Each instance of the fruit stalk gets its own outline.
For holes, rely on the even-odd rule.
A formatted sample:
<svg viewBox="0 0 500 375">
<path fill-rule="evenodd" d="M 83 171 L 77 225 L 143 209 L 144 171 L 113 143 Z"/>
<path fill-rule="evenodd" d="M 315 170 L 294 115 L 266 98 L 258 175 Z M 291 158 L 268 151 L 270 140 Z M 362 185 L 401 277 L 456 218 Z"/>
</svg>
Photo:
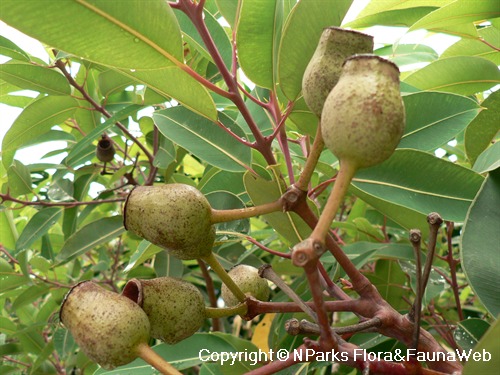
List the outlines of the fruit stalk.
<svg viewBox="0 0 500 375">
<path fill-rule="evenodd" d="M 247 313 L 248 309 L 247 305 L 244 303 L 238 303 L 240 304 L 230 307 L 221 308 L 205 307 L 205 313 L 207 318 L 220 318 L 237 315 L 243 316 Z"/>
<path fill-rule="evenodd" d="M 256 206 L 239 209 L 222 210 L 212 209 L 211 214 L 211 223 L 214 224 L 218 223 L 244 219 L 266 214 L 282 210 L 282 204 L 281 199 L 276 200 L 276 201 Z"/>
<path fill-rule="evenodd" d="M 346 161 L 341 162 L 339 171 L 333 188 L 330 194 L 326 204 L 316 226 L 310 236 L 313 241 L 318 241 L 323 244 L 325 244 L 325 239 L 331 224 L 343 199 L 347 192 L 350 184 L 357 170 L 355 166 Z"/>
<path fill-rule="evenodd" d="M 228 274 L 224 268 L 223 268 L 215 257 L 212 252 L 209 254 L 200 258 L 207 263 L 219 277 L 224 284 L 225 284 L 238 300 L 240 302 L 244 302 L 246 298 L 245 294 L 241 290 L 232 279 Z"/>
<path fill-rule="evenodd" d="M 144 343 L 139 345 L 137 349 L 137 355 L 146 362 L 162 373 L 164 375 L 183 375 L 175 368 L 168 362 L 166 361 L 160 356 L 150 347 Z"/>
</svg>

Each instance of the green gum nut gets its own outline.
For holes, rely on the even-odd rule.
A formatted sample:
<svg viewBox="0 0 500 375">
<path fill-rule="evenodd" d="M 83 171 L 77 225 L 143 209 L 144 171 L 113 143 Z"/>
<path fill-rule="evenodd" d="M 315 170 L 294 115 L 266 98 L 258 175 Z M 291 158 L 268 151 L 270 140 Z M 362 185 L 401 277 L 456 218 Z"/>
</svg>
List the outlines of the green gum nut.
<svg viewBox="0 0 500 375">
<path fill-rule="evenodd" d="M 402 136 L 405 125 L 405 110 L 400 93 L 399 70 L 395 64 L 383 58 L 373 55 L 357 55 L 349 58 L 345 61 L 342 74 L 337 84 L 326 99 L 321 118 L 321 126 L 322 134 L 325 144 L 340 161 L 347 163 L 356 168 L 362 168 L 371 166 L 381 163 L 392 155 Z"/>
<path fill-rule="evenodd" d="M 139 305 L 119 294 L 109 291 L 90 281 L 85 281 L 75 285 L 67 294 L 60 309 L 60 319 L 64 325 L 71 333 L 75 341 L 88 357 L 105 369 L 110 369 L 127 364 L 137 358 L 138 354 L 137 349 L 140 344 L 146 344 L 149 339 L 150 324 L 146 314 Z"/>
<path fill-rule="evenodd" d="M 261 301 L 268 301 L 270 294 L 270 289 L 266 279 L 260 278 L 257 268 L 247 265 L 238 265 L 230 270 L 228 273 L 235 283 L 245 295 L 253 297 Z M 221 290 L 221 296 L 227 306 L 231 307 L 236 305 L 240 302 L 238 300 L 225 284 L 223 284 Z"/>
<path fill-rule="evenodd" d="M 338 81 L 342 71 L 342 65 L 345 59 L 355 54 L 368 53 L 373 53 L 373 37 L 369 35 L 355 31 L 334 27 L 324 29 L 317 47 L 304 73 L 302 83 L 302 92 L 306 103 L 312 112 L 320 118 L 324 103 L 328 95 Z"/>
<path fill-rule="evenodd" d="M 140 305 L 147 315 L 149 319 L 151 329 L 150 333 L 151 337 L 161 340 L 169 344 L 174 344 L 194 334 L 203 324 L 205 320 L 205 307 L 203 297 L 201 293 L 194 285 L 179 279 L 168 277 L 162 277 L 149 280 L 143 280 L 133 279 L 129 280 L 123 290 L 122 295 L 130 299 Z"/>
<path fill-rule="evenodd" d="M 127 198 L 124 208 L 124 225 L 127 230 L 167 250 L 176 257 L 183 260 L 191 260 L 210 255 L 215 239 L 215 228 L 211 222 L 211 206 L 203 194 L 195 188 L 188 185 L 175 183 L 171 184 L 148 186 L 138 186 L 133 189 Z"/>
</svg>

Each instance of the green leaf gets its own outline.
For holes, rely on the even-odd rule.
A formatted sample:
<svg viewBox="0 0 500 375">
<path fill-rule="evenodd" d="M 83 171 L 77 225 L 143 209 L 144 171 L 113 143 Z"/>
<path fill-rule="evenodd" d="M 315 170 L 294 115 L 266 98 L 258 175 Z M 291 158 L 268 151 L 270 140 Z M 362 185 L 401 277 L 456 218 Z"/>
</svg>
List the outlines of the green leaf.
<svg viewBox="0 0 500 375">
<path fill-rule="evenodd" d="M 473 166 L 473 170 L 479 173 L 483 173 L 491 171 L 500 168 L 500 142 L 495 142 L 492 146 L 488 148 L 481 154 L 479 156 Z"/>
<path fill-rule="evenodd" d="M 466 350 L 473 349 L 478 343 L 486 332 L 491 326 L 484 320 L 476 318 L 471 318 L 459 322 L 457 329 L 453 333 L 456 342 L 462 349 Z"/>
<path fill-rule="evenodd" d="M 30 59 L 27 53 L 24 51 L 14 43 L 5 37 L 0 35 L 0 55 L 8 56 L 16 60 L 29 61 Z"/>
<path fill-rule="evenodd" d="M 437 60 L 409 75 L 403 81 L 422 90 L 431 91 L 441 91 L 454 93 L 464 95 L 470 95 L 487 90 L 500 83 L 500 72 L 497 66 L 490 61 L 479 57 L 467 56 L 458 56 Z"/>
<path fill-rule="evenodd" d="M 152 70 L 138 70 L 133 71 L 121 69 L 120 72 L 126 76 L 133 79 L 140 84 L 144 84 L 153 90 L 158 94 L 168 98 L 171 97 L 193 111 L 210 119 L 215 119 L 218 115 L 213 101 L 207 90 L 197 81 L 192 77 L 184 72 L 180 67 L 173 66 L 167 68 Z"/>
<path fill-rule="evenodd" d="M 486 356 L 480 361 L 469 360 L 465 365 L 463 371 L 463 375 L 490 374 L 495 374 L 500 367 L 500 356 L 497 354 L 500 353 L 500 340 L 497 339 L 500 337 L 500 319 L 498 319 L 483 336 L 478 344 L 475 348 L 474 352 L 483 355 L 489 355 L 489 360 Z"/>
<path fill-rule="evenodd" d="M 426 224 L 425 217 L 431 212 L 437 212 L 446 220 L 457 222 L 462 222 L 483 180 L 481 176 L 468 169 L 420 151 L 408 149 L 399 149 L 388 160 L 377 166 L 361 170 L 356 174 L 352 186 L 355 194 L 376 209 L 407 229 L 414 228 L 419 228 L 425 233 Z"/>
<path fill-rule="evenodd" d="M 425 151 L 433 150 L 443 145 L 463 131 L 479 112 L 479 105 L 473 100 L 459 95 L 435 92 L 420 92 L 403 96 L 406 113 L 406 123 L 405 132 L 398 146 L 400 148 L 413 148 Z M 421 111 L 423 107 L 426 111 Z"/>
<path fill-rule="evenodd" d="M 399 66 L 425 62 L 431 62 L 437 60 L 439 56 L 435 50 L 428 46 L 419 44 L 395 44 L 380 48 L 374 51 L 375 54 L 379 55 L 391 60 Z"/>
<path fill-rule="evenodd" d="M 386 301 L 391 304 L 391 306 L 397 310 L 401 309 L 407 306 L 407 305 L 403 298 L 407 293 L 403 288 L 406 282 L 406 276 L 397 262 L 388 260 L 379 260 L 376 264 L 374 274 L 367 274 L 368 279 L 373 283 L 379 292 Z"/>
<path fill-rule="evenodd" d="M 156 273 L 157 277 L 164 277 L 166 276 L 180 278 L 182 277 L 184 268 L 181 260 L 172 255 L 167 251 L 156 253 L 154 261 L 154 269 Z"/>
<path fill-rule="evenodd" d="M 355 28 L 364 28 L 379 25 L 401 27 L 408 27 L 437 8 L 436 6 L 425 6 L 422 3 L 422 6 L 417 6 L 404 9 L 391 9 L 376 11 L 369 13 L 361 12 L 356 19 L 344 25 L 344 27 Z M 386 1 L 382 2 L 372 1 L 368 4 L 376 4 L 385 5 Z M 408 2 L 397 1 L 399 3 L 404 4 Z"/>
<path fill-rule="evenodd" d="M 472 2 L 469 0 L 457 0 L 450 3 L 420 19 L 412 25 L 408 31 L 420 29 L 425 29 L 436 32 L 458 34 L 455 27 L 478 21 L 482 21 L 486 19 L 499 17 L 500 14 L 497 0 L 482 0 L 478 2 Z M 464 35 L 464 28 L 460 27 L 460 35 Z M 477 36 L 477 33 L 465 33 L 465 35 Z"/>
<path fill-rule="evenodd" d="M 163 135 L 201 159 L 212 165 L 224 170 L 237 172 L 246 171 L 251 163 L 251 149 L 239 142 L 213 122 L 190 111 L 184 108 L 179 106 L 156 112 L 153 116 L 154 121 Z M 243 132 L 237 125 L 233 123 L 232 131 L 240 136 L 244 136 Z M 219 116 L 225 116 L 222 112 Z"/>
<path fill-rule="evenodd" d="M 227 341 L 216 335 L 208 333 L 195 333 L 194 335 L 174 345 L 161 344 L 153 347 L 153 350 L 179 370 L 183 370 L 203 363 L 210 360 L 210 353 L 232 352 L 236 349 Z M 116 375 L 132 373 L 135 375 L 151 375 L 151 366 L 139 358 L 127 365 L 119 367 L 113 370 L 108 370 L 100 369 L 93 374 L 95 375 Z"/>
<path fill-rule="evenodd" d="M 32 181 L 30 173 L 28 168 L 18 160 L 14 160 L 8 169 L 7 173 L 8 179 L 8 183 L 9 191 L 12 196 L 16 197 L 23 194 L 27 194 L 32 192 Z"/>
<path fill-rule="evenodd" d="M 127 274 L 130 271 L 143 263 L 147 260 L 152 258 L 156 254 L 165 250 L 157 246 L 149 242 L 150 241 L 142 240 L 133 255 L 131 256 L 128 264 L 124 270 Z"/>
<path fill-rule="evenodd" d="M 302 89 L 302 76 L 316 48 L 322 32 L 325 27 L 340 25 L 353 0 L 326 0 L 322 1 L 312 0 L 302 0 L 295 5 L 285 23 L 278 54 L 278 81 L 281 89 L 288 99 L 292 100 L 296 100 Z"/>
<path fill-rule="evenodd" d="M 129 69 L 153 69 L 172 65 L 181 61 L 183 55 L 181 35 L 177 21 L 170 7 L 166 2 L 159 0 L 148 1 L 148 7 L 141 0 L 128 0 L 125 7 L 121 2 L 91 0 L 52 2 L 35 2 L 27 0 L 4 0 L 2 10 L 2 19 L 11 26 L 55 48 L 104 65 Z M 78 23 L 73 19 L 78 14 Z"/>
<path fill-rule="evenodd" d="M 122 216 L 113 216 L 93 221 L 77 231 L 66 241 L 58 255 L 56 256 L 57 266 L 67 262 L 76 257 L 84 253 L 93 249 L 99 245 L 110 241 L 117 237 L 126 230 L 123 226 L 123 220 Z"/>
<path fill-rule="evenodd" d="M 17 61 L 11 61 L 0 66 L 0 78 L 23 89 L 32 90 L 51 95 L 69 95 L 71 92 L 70 85 L 64 76 L 52 68 L 45 67 Z"/>
<path fill-rule="evenodd" d="M 26 225 L 17 242 L 16 247 L 17 250 L 21 250 L 30 247 L 33 243 L 47 232 L 57 221 L 61 215 L 63 209 L 56 207 L 49 207 L 41 210 L 34 215 Z"/>
<path fill-rule="evenodd" d="M 160 94 L 171 97 L 198 112 L 210 118 L 215 117 L 215 107 L 206 89 L 183 70 L 183 50 L 181 34 L 177 20 L 170 6 L 163 0 L 151 0 L 146 7 L 142 0 L 128 0 L 125 7 L 121 2 L 100 1 L 96 0 L 67 1 L 47 4 L 40 2 L 8 0 L 3 5 L 2 19 L 19 30 L 55 48 L 105 66 L 116 68 L 128 77 L 151 87 Z M 74 14 L 78 14 L 78 22 L 74 22 Z"/>
<path fill-rule="evenodd" d="M 238 60 L 246 76 L 256 84 L 262 87 L 270 88 L 274 87 L 274 75 L 277 49 L 276 47 L 279 42 L 283 19 L 283 3 L 279 0 L 243 0 L 241 6 L 236 38 L 238 50 Z"/>
<path fill-rule="evenodd" d="M 479 155 L 489 146 L 500 129 L 500 125 L 498 121 L 500 117 L 500 90 L 492 93 L 481 103 L 482 110 L 479 114 L 470 124 L 467 128 L 465 134 L 465 150 L 468 158 L 472 164 L 474 164 Z"/>
<path fill-rule="evenodd" d="M 305 222 L 293 212 L 276 212 L 262 216 L 266 221 L 284 238 L 288 245 L 292 245 L 297 243 L 308 237 L 311 232 L 311 230 Z M 271 202 L 281 197 L 284 192 L 284 188 L 277 179 L 269 180 L 262 177 L 254 175 L 248 172 L 244 176 L 244 182 L 246 190 L 254 205 L 259 205 Z"/>
<path fill-rule="evenodd" d="M 245 208 L 245 204 L 242 200 L 232 193 L 228 191 L 217 191 L 206 194 L 206 197 L 210 204 L 213 209 L 221 210 L 240 209 Z M 216 224 L 217 231 L 226 231 L 243 233 L 247 233 L 250 229 L 250 219 L 243 219 L 241 220 L 234 220 L 229 222 L 225 222 Z"/>
<path fill-rule="evenodd" d="M 23 291 L 15 300 L 12 307 L 16 310 L 26 305 L 31 304 L 40 297 L 46 294 L 49 290 L 49 286 L 46 284 L 42 284 L 38 285 L 30 286 Z"/>
<path fill-rule="evenodd" d="M 104 132 L 111 128 L 116 122 L 121 121 L 138 112 L 143 106 L 132 104 L 115 113 L 115 114 L 90 132 L 73 146 L 64 161 L 65 164 L 71 167 L 75 167 L 94 157 L 95 153 L 95 146 L 91 143 L 101 138 L 102 132 Z"/>
<path fill-rule="evenodd" d="M 441 58 L 445 58 L 457 56 L 472 56 L 481 57 L 489 60 L 498 65 L 500 65 L 500 55 L 499 51 L 491 47 L 497 45 L 500 38 L 500 30 L 495 27 L 492 26 L 478 29 L 479 38 L 472 39 L 468 38 L 464 38 L 453 44 L 441 54 Z"/>
<path fill-rule="evenodd" d="M 498 254 L 498 245 L 500 241 L 499 225 L 500 221 L 500 211 L 497 206 L 500 201 L 500 168 L 489 173 L 468 212 L 461 238 L 461 264 L 468 280 L 475 293 L 490 313 L 494 316 L 500 315 L 500 300 L 497 293 L 500 288 L 500 276 L 498 271 L 500 267 L 500 258 Z"/>
<path fill-rule="evenodd" d="M 68 118 L 72 116 L 79 104 L 74 98 L 62 96 L 45 96 L 34 101 L 20 114 L 6 133 L 2 143 L 2 159 L 4 166 L 8 167 L 12 162 L 16 150 L 26 143 L 47 132 L 52 126 L 60 124 Z"/>
<path fill-rule="evenodd" d="M 0 237 L 3 244 L 5 248 L 10 249 L 14 249 L 16 245 L 16 241 L 18 237 L 18 233 L 14 221 L 12 210 L 5 209 L 4 207 L 0 207 Z"/>
</svg>

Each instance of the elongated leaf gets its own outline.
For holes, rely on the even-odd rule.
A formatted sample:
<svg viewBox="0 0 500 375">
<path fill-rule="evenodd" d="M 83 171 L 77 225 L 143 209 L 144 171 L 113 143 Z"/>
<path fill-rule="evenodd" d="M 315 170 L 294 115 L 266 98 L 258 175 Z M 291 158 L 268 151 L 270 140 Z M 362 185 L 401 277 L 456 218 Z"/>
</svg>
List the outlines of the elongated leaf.
<svg viewBox="0 0 500 375">
<path fill-rule="evenodd" d="M 239 142 L 213 122 L 190 111 L 182 107 L 175 107 L 157 112 L 152 116 L 161 133 L 174 142 L 208 163 L 213 165 L 221 169 L 235 172 L 248 170 L 251 160 L 251 150 L 247 147 Z M 235 123 L 231 130 L 235 133 L 244 136 L 243 132 Z"/>
<path fill-rule="evenodd" d="M 142 0 L 128 0 L 125 7 L 122 2 L 95 0 L 64 1 L 55 3 L 9 0 L 3 3 L 2 19 L 7 23 L 25 33 L 58 49 L 90 61 L 137 75 L 137 81 L 147 84 L 163 95 L 171 97 L 200 113 L 213 118 L 215 113 L 214 105 L 206 89 L 182 70 L 183 50 L 180 29 L 173 11 L 164 0 L 150 0 L 146 8 Z M 78 22 L 74 22 L 74 14 L 78 14 Z"/>
<path fill-rule="evenodd" d="M 399 44 L 395 45 L 379 48 L 373 52 L 379 56 L 383 56 L 391 60 L 399 66 L 418 63 L 435 61 L 439 56 L 435 50 L 428 46 L 417 44 Z"/>
<path fill-rule="evenodd" d="M 45 234 L 57 221 L 61 215 L 62 212 L 61 208 L 55 207 L 48 207 L 43 209 L 38 212 L 33 216 L 25 227 L 18 240 L 16 244 L 16 249 L 19 250 L 27 248 L 31 246 L 31 244 Z"/>
<path fill-rule="evenodd" d="M 264 215 L 265 220 L 284 238 L 288 245 L 293 245 L 305 239 L 312 231 L 305 222 L 293 212 L 276 212 L 270 214 Z M 246 190 L 255 206 L 271 202 L 279 198 L 284 192 L 283 187 L 276 179 L 268 180 L 262 177 L 253 175 L 248 172 L 244 175 L 244 182 Z"/>
<path fill-rule="evenodd" d="M 306 67 L 315 50 L 322 32 L 325 27 L 340 25 L 353 0 L 327 0 L 323 1 L 309 0 L 302 0 L 295 5 L 286 21 L 279 49 L 278 64 L 278 81 L 281 89 L 288 99 L 295 100 L 301 91 L 302 85 L 302 77 Z"/>
<path fill-rule="evenodd" d="M 365 15 L 361 14 L 354 20 L 344 25 L 345 27 L 358 28 L 363 28 L 378 25 L 401 27 L 404 26 L 408 27 L 429 13 L 437 9 L 437 7 L 431 6 L 422 6 L 418 7 L 401 9 L 392 9 Z M 370 4 L 375 3 L 383 4 L 384 2 L 371 1 Z"/>
<path fill-rule="evenodd" d="M 9 168 L 7 172 L 8 179 L 8 183 L 10 194 L 16 197 L 23 194 L 27 194 L 32 192 L 32 181 L 31 176 L 27 167 L 18 160 L 14 160 L 12 164 Z"/>
<path fill-rule="evenodd" d="M 5 248 L 10 249 L 15 249 L 16 240 L 18 236 L 17 230 L 14 221 L 12 211 L 6 209 L 2 207 L 0 210 L 0 237 Z"/>
<path fill-rule="evenodd" d="M 3 36 L 0 36 L 0 55 L 2 55 L 10 57 L 16 60 L 25 61 L 29 61 L 29 55 L 14 43 L 8 39 Z"/>
<path fill-rule="evenodd" d="M 152 258 L 156 254 L 165 250 L 161 248 L 149 242 L 150 241 L 143 240 L 139 245 L 134 253 L 130 258 L 129 262 L 124 271 L 124 272 L 128 272 L 145 262 L 147 260 Z"/>
<path fill-rule="evenodd" d="M 500 335 L 500 319 L 497 319 L 494 323 L 481 339 L 481 340 L 475 348 L 474 352 L 480 353 L 482 356 L 486 353 L 490 355 L 488 359 L 483 357 L 483 360 L 479 361 L 470 360 L 465 364 L 463 374 L 465 375 L 488 374 L 494 374 L 500 367 L 500 357 L 496 354 L 500 352 L 500 342 L 498 338 Z"/>
<path fill-rule="evenodd" d="M 279 42 L 283 19 L 283 5 L 281 0 L 243 0 L 240 12 L 240 18 L 237 31 L 237 41 L 239 61 L 243 70 L 248 78 L 261 87 L 272 88 L 274 85 L 275 56 L 276 46 Z"/>
<path fill-rule="evenodd" d="M 473 170 L 479 173 L 483 173 L 500 168 L 500 142 L 495 142 L 492 146 L 486 149 L 483 153 L 479 155 L 473 167 Z"/>
<path fill-rule="evenodd" d="M 459 323 L 457 328 L 454 332 L 453 335 L 458 345 L 463 349 L 468 350 L 474 348 L 478 343 L 487 330 L 491 327 L 489 323 L 482 319 L 474 318 L 464 320 Z"/>
<path fill-rule="evenodd" d="M 410 27 L 409 31 L 420 29 L 425 29 L 437 32 L 450 32 L 457 35 L 456 28 L 465 24 L 492 18 L 500 17 L 500 12 L 497 0 L 484 0 L 477 2 L 472 2 L 469 0 L 458 0 L 446 5 L 422 18 Z M 464 29 L 462 26 L 459 32 L 464 36 Z M 477 33 L 472 33 L 472 36 L 477 36 Z"/>
<path fill-rule="evenodd" d="M 367 276 L 374 285 L 385 300 L 391 304 L 391 306 L 397 310 L 406 307 L 407 305 L 403 298 L 407 293 L 404 288 L 406 281 L 406 276 L 397 262 L 388 260 L 379 260 L 376 264 L 375 273 L 371 274 L 367 274 Z"/>
<path fill-rule="evenodd" d="M 421 69 L 411 74 L 404 79 L 404 82 L 414 86 L 422 90 L 433 91 L 441 91 L 455 93 L 463 95 L 470 95 L 487 90 L 492 87 L 500 83 L 500 72 L 497 66 L 490 61 L 479 57 L 467 56 L 457 56 L 438 60 Z"/>
<path fill-rule="evenodd" d="M 115 216 L 97 220 L 88 224 L 73 234 L 64 244 L 56 259 L 59 265 L 67 262 L 79 255 L 91 250 L 97 246 L 112 240 L 125 231 L 122 221 L 123 221 L 122 216 Z"/>
<path fill-rule="evenodd" d="M 131 115 L 136 113 L 142 106 L 133 104 L 117 112 L 111 117 L 94 129 L 84 137 L 78 141 L 69 153 L 64 162 L 67 166 L 75 167 L 93 157 L 95 153 L 95 147 L 92 143 L 100 138 L 103 133 L 113 126 L 116 122 L 121 121 Z"/>
<path fill-rule="evenodd" d="M 498 65 L 500 64 L 500 55 L 499 51 L 491 47 L 497 45 L 500 38 L 500 30 L 493 26 L 482 28 L 477 31 L 480 37 L 475 39 L 464 38 L 453 44 L 441 54 L 441 58 L 444 58 L 456 56 L 475 56 L 487 59 Z"/>
<path fill-rule="evenodd" d="M 44 2 L 21 0 L 4 0 L 2 10 L 2 20 L 21 31 L 53 47 L 98 63 L 110 66 L 131 69 L 153 69 L 172 65 L 174 61 L 182 61 L 182 44 L 180 30 L 173 12 L 166 2 L 158 0 L 150 0 L 146 8 L 142 1 L 128 0 L 125 7 L 122 2 L 91 0 Z M 78 14 L 78 23 L 73 19 Z"/>
<path fill-rule="evenodd" d="M 465 148 L 468 159 L 469 159 L 473 165 L 477 158 L 491 143 L 497 133 L 500 129 L 500 124 L 498 120 L 500 117 L 500 91 L 497 91 L 490 94 L 481 104 L 482 110 L 476 118 L 471 123 L 467 128 L 465 134 Z"/>
<path fill-rule="evenodd" d="M 69 84 L 64 76 L 53 69 L 21 62 L 14 62 L 12 61 L 1 65 L 0 70 L 0 78 L 23 89 L 32 90 L 53 95 L 69 95 L 71 91 Z"/>
<path fill-rule="evenodd" d="M 468 209 L 481 185 L 483 178 L 478 174 L 468 169 L 417 150 L 401 149 L 395 152 L 392 157 L 380 165 L 359 171 L 356 175 L 353 184 L 353 192 L 366 202 L 405 228 L 419 228 L 424 231 L 427 225 L 424 217 L 431 212 L 437 212 L 446 220 L 457 222 L 464 221 Z"/>
<path fill-rule="evenodd" d="M 461 263 L 471 287 L 489 312 L 496 317 L 500 312 L 500 300 L 497 293 L 500 288 L 500 259 L 498 249 L 500 241 L 500 210 L 498 209 L 500 200 L 500 168 L 489 173 L 469 210 L 461 238 Z"/>
<path fill-rule="evenodd" d="M 71 116 L 79 104 L 76 100 L 70 97 L 58 96 L 45 96 L 33 102 L 19 115 L 5 135 L 2 144 L 2 163 L 7 167 L 11 164 L 15 153 L 18 148 L 48 131 L 53 126 L 61 123 Z"/>
<path fill-rule="evenodd" d="M 479 112 L 479 107 L 477 103 L 471 99 L 462 96 L 451 94 L 435 92 L 420 92 L 418 93 L 410 94 L 403 97 L 405 105 L 406 115 L 406 124 L 405 133 L 398 147 L 403 148 L 413 148 L 425 151 L 432 150 L 444 144 L 464 130 Z M 427 109 L 422 112 L 422 108 Z"/>
</svg>

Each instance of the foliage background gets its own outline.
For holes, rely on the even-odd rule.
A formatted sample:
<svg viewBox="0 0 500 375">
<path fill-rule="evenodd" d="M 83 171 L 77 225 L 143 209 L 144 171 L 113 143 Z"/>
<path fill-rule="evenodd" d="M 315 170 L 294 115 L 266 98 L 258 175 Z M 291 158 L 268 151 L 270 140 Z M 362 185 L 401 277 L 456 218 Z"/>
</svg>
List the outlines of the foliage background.
<svg viewBox="0 0 500 375">
<path fill-rule="evenodd" d="M 181 262 L 155 246 L 124 231 L 120 206 L 132 184 L 180 182 L 199 187 L 215 208 L 238 208 L 273 201 L 297 178 L 303 166 L 318 123 L 300 96 L 302 74 L 324 26 L 340 25 L 352 1 L 243 0 L 238 11 L 235 1 L 210 0 L 205 3 L 205 24 L 218 53 L 206 45 L 187 16 L 159 1 L 98 2 L 94 1 L 36 2 L 3 0 L 0 20 L 45 43 L 52 60 L 48 63 L 28 54 L 8 39 L 0 37 L 0 54 L 12 58 L 0 67 L 1 103 L 23 109 L 3 138 L 0 174 L 2 199 L 0 222 L 1 373 L 71 373 L 75 368 L 84 373 L 105 373 L 78 351 L 67 331 L 58 324 L 57 312 L 67 288 L 81 280 L 94 279 L 117 291 L 132 277 L 178 276 L 195 284 L 208 296 L 206 282 L 197 261 Z M 498 140 L 500 97 L 495 87 L 500 81 L 500 9 L 495 0 L 416 1 L 371 1 L 357 18 L 344 26 L 362 30 L 377 24 L 458 36 L 459 40 L 441 54 L 422 44 L 378 45 L 375 53 L 393 60 L 403 69 L 401 89 L 407 112 L 407 127 L 398 150 L 385 164 L 358 172 L 338 220 L 333 223 L 345 251 L 396 309 L 404 313 L 413 297 L 414 262 L 407 231 L 419 227 L 427 237 L 426 214 L 437 210 L 448 223 L 439 236 L 438 254 L 425 300 L 424 326 L 449 347 L 474 348 L 480 340 L 499 314 L 499 236 L 500 152 Z M 294 213 L 275 213 L 262 217 L 219 225 L 216 255 L 227 269 L 240 262 L 256 266 L 269 262 L 305 300 L 310 297 L 303 272 L 284 259 L 262 250 L 263 246 L 285 253 L 311 231 Z M 282 314 L 245 324 L 237 318 L 223 320 L 223 333 L 208 334 L 212 323 L 207 321 L 202 332 L 172 347 L 160 344 L 155 348 L 179 369 L 201 366 L 200 373 L 228 371 L 218 365 L 197 360 L 198 349 L 209 346 L 214 351 L 249 351 L 267 347 L 293 349 L 301 340 L 287 335 L 281 326 L 292 314 Z M 339 163 L 324 150 L 311 182 L 311 204 L 319 213 Z M 63 155 L 61 163 L 34 162 L 26 165 L 16 159 L 16 152 L 24 147 L 63 140 L 65 147 L 47 151 L 46 156 Z M 95 144 L 104 131 L 111 135 L 118 151 L 108 175 L 101 175 L 102 167 L 95 157 Z M 374 352 L 398 349 L 397 341 L 375 334 L 357 334 L 350 340 Z M 335 282 L 344 275 L 331 255 L 321 259 Z M 329 371 L 331 364 L 297 365 L 296 371 Z M 130 374 L 150 373 L 150 367 L 139 360 L 130 365 Z M 337 324 L 346 325 L 355 321 L 353 314 L 336 315 Z M 224 94 L 235 90 L 236 81 L 247 93 L 235 99 Z M 230 371 L 244 372 L 253 367 L 243 361 Z M 65 77 L 55 60 L 67 62 Z M 288 298 L 276 290 L 272 300 L 279 301 Z M 22 90 L 37 91 L 36 98 L 23 95 Z M 486 347 L 499 354 L 498 342 Z M 436 149 L 445 150 L 442 158 L 435 155 Z M 221 282 L 213 275 L 216 292 Z"/>
</svg>

